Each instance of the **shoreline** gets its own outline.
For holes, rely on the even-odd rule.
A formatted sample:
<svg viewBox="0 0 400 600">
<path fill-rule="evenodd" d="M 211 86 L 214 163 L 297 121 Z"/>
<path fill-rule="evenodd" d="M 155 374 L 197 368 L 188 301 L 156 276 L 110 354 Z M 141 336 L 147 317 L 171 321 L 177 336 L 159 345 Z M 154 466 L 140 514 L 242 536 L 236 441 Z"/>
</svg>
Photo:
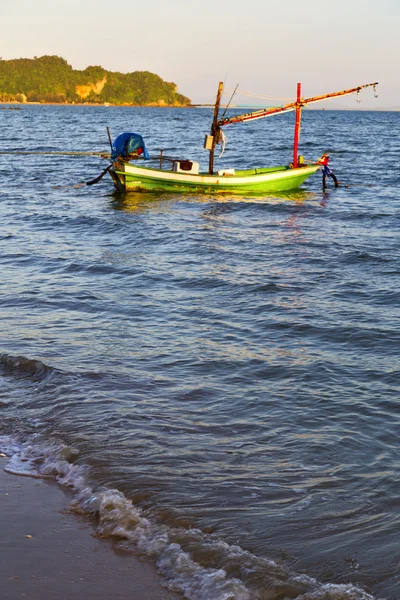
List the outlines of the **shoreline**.
<svg viewBox="0 0 400 600">
<path fill-rule="evenodd" d="M 4 101 L 0 101 L 0 105 L 16 105 L 20 107 L 25 106 L 84 106 L 107 107 L 143 108 L 158 108 L 162 109 L 171 108 L 184 109 L 197 108 L 199 105 L 174 105 L 146 104 L 142 105 L 128 104 L 95 103 L 83 102 L 32 102 Z"/>
<path fill-rule="evenodd" d="M 70 600 L 74 598 L 84 598 L 88 600 L 159 600 L 178 600 L 182 597 L 164 587 L 154 565 L 149 561 L 142 560 L 135 555 L 114 549 L 111 541 L 94 537 L 90 521 L 68 511 L 69 495 L 54 481 L 10 474 L 4 470 L 9 458 L 0 456 L 0 508 L 2 516 L 2 534 L 0 538 L 0 585 L 5 599 L 14 600 L 24 597 L 30 600 L 46 600 L 55 597 L 59 600 Z"/>
<path fill-rule="evenodd" d="M 122 104 L 96 103 L 67 103 L 45 102 L 24 102 L 0 101 L 0 109 L 2 110 L 8 107 L 15 109 L 15 105 L 19 110 L 24 106 L 62 106 L 71 107 L 76 106 L 80 107 L 123 108 L 157 108 L 162 110 L 167 109 L 194 109 L 198 108 L 209 109 L 215 106 L 211 104 L 171 105 L 162 105 L 150 104 L 144 105 Z M 321 108 L 307 108 L 305 110 L 315 112 L 319 111 L 330 112 L 393 112 L 395 113 L 400 112 L 400 108 L 338 108 L 331 109 L 323 107 Z M 229 109 L 236 110 L 255 110 L 264 108 L 260 105 L 252 106 L 253 105 L 240 106 L 230 105 Z"/>
</svg>

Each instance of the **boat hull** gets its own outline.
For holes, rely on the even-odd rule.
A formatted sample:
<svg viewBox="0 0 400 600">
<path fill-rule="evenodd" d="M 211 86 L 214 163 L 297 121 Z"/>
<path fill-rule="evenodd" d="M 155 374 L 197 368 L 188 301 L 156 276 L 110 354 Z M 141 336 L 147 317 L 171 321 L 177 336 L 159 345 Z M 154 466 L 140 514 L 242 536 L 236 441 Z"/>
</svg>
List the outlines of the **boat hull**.
<svg viewBox="0 0 400 600">
<path fill-rule="evenodd" d="M 218 193 L 233 194 L 262 193 L 286 191 L 298 188 L 307 178 L 319 169 L 319 165 L 311 165 L 298 168 L 277 167 L 254 169 L 243 171 L 236 171 L 235 175 L 220 176 L 216 175 L 181 173 L 126 164 L 118 169 L 112 167 L 110 174 L 117 189 L 123 192 L 168 192 L 198 194 L 197 193 L 213 194 Z"/>
</svg>

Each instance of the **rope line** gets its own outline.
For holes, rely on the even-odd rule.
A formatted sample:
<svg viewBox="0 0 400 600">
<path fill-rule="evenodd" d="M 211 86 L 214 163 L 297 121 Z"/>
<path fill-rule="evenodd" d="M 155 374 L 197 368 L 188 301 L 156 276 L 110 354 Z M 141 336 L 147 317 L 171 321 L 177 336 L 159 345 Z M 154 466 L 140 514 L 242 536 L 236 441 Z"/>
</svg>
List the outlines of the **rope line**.
<svg viewBox="0 0 400 600">
<path fill-rule="evenodd" d="M 285 97 L 280 97 L 265 95 L 255 93 L 247 92 L 237 89 L 236 94 L 249 97 L 253 97 L 263 99 L 280 100 L 287 101 L 291 102 L 296 100 L 292 97 L 289 98 Z M 229 92 L 234 91 L 230 88 L 225 88 L 227 92 Z"/>
</svg>

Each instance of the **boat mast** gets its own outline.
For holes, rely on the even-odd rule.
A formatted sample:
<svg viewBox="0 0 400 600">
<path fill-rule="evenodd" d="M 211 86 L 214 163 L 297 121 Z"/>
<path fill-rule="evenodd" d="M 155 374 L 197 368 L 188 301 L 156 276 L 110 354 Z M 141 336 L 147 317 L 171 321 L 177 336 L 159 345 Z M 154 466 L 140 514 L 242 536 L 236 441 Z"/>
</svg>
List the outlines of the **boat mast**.
<svg viewBox="0 0 400 600">
<path fill-rule="evenodd" d="M 301 83 L 297 83 L 297 91 L 296 112 L 296 116 L 294 136 L 293 162 L 293 168 L 297 168 L 298 164 L 298 148 L 300 132 L 301 118 L 301 106 L 302 108 L 301 99 Z"/>
<path fill-rule="evenodd" d="M 220 129 L 218 121 L 218 117 L 221 99 L 223 91 L 223 82 L 219 82 L 218 90 L 215 103 L 214 110 L 213 120 L 211 128 L 212 143 L 211 146 L 209 160 L 209 174 L 212 175 L 214 170 L 214 158 L 215 148 L 218 141 L 219 133 Z"/>
</svg>

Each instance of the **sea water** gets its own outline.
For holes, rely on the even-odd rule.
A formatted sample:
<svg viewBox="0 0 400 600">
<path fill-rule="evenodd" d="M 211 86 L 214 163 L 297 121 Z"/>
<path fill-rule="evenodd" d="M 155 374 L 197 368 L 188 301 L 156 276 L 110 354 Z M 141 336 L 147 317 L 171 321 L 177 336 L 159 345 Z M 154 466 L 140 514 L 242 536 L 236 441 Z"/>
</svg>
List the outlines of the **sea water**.
<svg viewBox="0 0 400 600">
<path fill-rule="evenodd" d="M 205 169 L 208 155 L 201 147 L 210 125 L 211 110 L 76 106 L 22 106 L 20 111 L 0 110 L 0 151 L 24 151 L 36 154 L 0 154 L 1 225 L 0 450 L 10 455 L 10 472 L 51 476 L 74 492 L 74 506 L 97 517 L 97 530 L 128 551 L 139 552 L 156 563 L 165 583 L 189 600 L 355 600 L 400 598 L 399 287 L 400 112 L 304 111 L 299 153 L 314 161 L 327 150 L 341 187 L 323 192 L 319 172 L 295 192 L 255 198 L 142 194 L 115 195 L 109 175 L 93 186 L 78 185 L 94 178 L 110 163 L 91 155 L 48 155 L 39 152 L 108 152 L 107 125 L 113 137 L 126 130 L 143 134 L 150 153 L 198 160 Z M 226 128 L 227 148 L 216 164 L 220 169 L 288 164 L 292 160 L 293 114 Z"/>
</svg>

